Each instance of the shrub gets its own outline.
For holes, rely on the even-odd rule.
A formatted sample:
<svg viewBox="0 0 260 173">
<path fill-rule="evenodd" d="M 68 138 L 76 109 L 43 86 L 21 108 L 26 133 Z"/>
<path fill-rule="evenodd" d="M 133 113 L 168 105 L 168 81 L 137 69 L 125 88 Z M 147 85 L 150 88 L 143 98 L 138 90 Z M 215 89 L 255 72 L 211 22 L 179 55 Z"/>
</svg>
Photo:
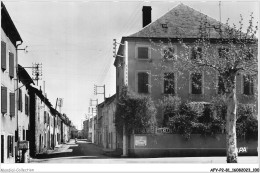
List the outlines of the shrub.
<svg viewBox="0 0 260 173">
<path fill-rule="evenodd" d="M 238 137 L 248 139 L 257 139 L 258 137 L 258 122 L 256 116 L 254 116 L 254 112 L 255 106 L 251 104 L 238 104 L 237 117 L 237 125 L 236 129 L 237 135 Z"/>
<path fill-rule="evenodd" d="M 119 99 L 117 103 L 115 115 L 115 123 L 117 130 L 118 131 L 122 131 L 123 127 L 124 124 L 128 133 L 131 133 L 133 129 L 138 129 L 140 130 L 148 128 L 148 127 L 156 125 L 156 109 L 154 104 L 151 98 L 147 96 L 142 96 L 131 93 L 126 86 L 122 88 L 121 93 Z"/>
</svg>

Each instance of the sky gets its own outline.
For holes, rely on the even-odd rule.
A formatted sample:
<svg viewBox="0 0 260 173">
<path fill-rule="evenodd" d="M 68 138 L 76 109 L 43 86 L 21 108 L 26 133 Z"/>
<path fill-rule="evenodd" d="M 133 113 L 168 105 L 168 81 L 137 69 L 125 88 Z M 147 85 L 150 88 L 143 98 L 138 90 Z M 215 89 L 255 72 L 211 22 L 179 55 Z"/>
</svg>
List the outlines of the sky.
<svg viewBox="0 0 260 173">
<path fill-rule="evenodd" d="M 72 122 L 78 129 L 82 129 L 82 122 L 88 113 L 90 103 L 90 99 L 98 99 L 99 104 L 104 100 L 102 95 L 94 95 L 94 84 L 100 86 L 106 85 L 106 97 L 112 96 L 115 92 L 116 88 L 116 73 L 113 64 L 114 60 L 113 55 L 113 39 L 120 41 L 122 36 L 127 36 L 136 32 L 142 29 L 142 6 L 152 6 L 152 22 L 157 19 L 176 6 L 181 2 L 215 19 L 220 20 L 219 5 L 219 1 L 130 1 L 95 1 L 77 0 L 73 1 L 65 0 L 61 1 L 47 0 L 29 0 L 25 1 L 11 0 L 3 1 L 15 25 L 23 40 L 23 44 L 18 48 L 23 48 L 28 45 L 27 52 L 19 51 L 19 64 L 25 67 L 30 67 L 34 63 L 42 63 L 42 70 L 43 74 L 38 86 L 43 86 L 43 81 L 45 81 L 45 90 L 48 98 L 55 108 L 56 98 L 63 98 L 63 106 L 60 111 L 66 114 Z M 223 23 L 229 18 L 231 23 L 238 24 L 241 13 L 243 17 L 244 25 L 247 25 L 252 11 L 254 14 L 255 20 L 259 21 L 259 3 L 255 1 L 221 1 L 221 19 Z M 33 77 L 31 69 L 26 69 L 29 74 Z M 102 88 L 98 88 L 98 92 L 102 92 Z"/>
</svg>

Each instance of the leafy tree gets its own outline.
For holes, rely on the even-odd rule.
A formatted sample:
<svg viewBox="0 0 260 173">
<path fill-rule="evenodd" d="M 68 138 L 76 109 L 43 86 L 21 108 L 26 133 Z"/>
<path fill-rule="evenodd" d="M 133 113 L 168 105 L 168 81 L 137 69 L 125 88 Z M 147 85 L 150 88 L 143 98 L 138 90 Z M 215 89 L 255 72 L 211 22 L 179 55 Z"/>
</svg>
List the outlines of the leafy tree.
<svg viewBox="0 0 260 173">
<path fill-rule="evenodd" d="M 156 116 L 157 110 L 152 100 L 149 96 L 144 96 L 132 93 L 128 88 L 127 86 L 123 86 L 118 100 L 117 103 L 115 115 L 115 123 L 116 127 L 119 132 L 123 133 L 123 138 L 132 133 L 134 129 L 140 129 L 138 130 L 146 129 L 152 126 L 156 126 Z M 124 146 L 123 144 L 123 151 L 126 147 L 125 144 Z M 124 142 L 124 138 L 122 143 L 127 143 L 125 142 L 127 141 Z"/>
<path fill-rule="evenodd" d="M 257 25 L 253 27 L 253 17 L 252 14 L 246 32 L 243 32 L 243 19 L 241 15 L 240 23 L 238 28 L 235 24 L 231 27 L 228 22 L 226 24 L 218 23 L 213 24 L 209 22 L 207 18 L 201 19 L 200 29 L 194 42 L 188 42 L 187 38 L 182 38 L 181 33 L 179 39 L 179 43 L 183 49 L 177 54 L 172 56 L 169 52 L 165 51 L 165 41 L 156 42 L 151 38 L 150 40 L 155 50 L 161 51 L 162 55 L 161 62 L 154 64 L 156 69 L 161 69 L 162 72 L 171 70 L 174 72 L 178 71 L 178 76 L 192 72 L 195 73 L 194 78 L 196 82 L 192 83 L 196 91 L 199 91 L 202 78 L 198 75 L 203 71 L 211 75 L 216 74 L 219 76 L 219 94 L 224 96 L 227 107 L 226 120 L 226 147 L 227 163 L 237 163 L 237 157 L 236 124 L 237 106 L 236 79 L 238 75 L 244 76 L 244 79 L 251 83 L 256 78 L 258 70 L 257 67 L 257 49 L 258 45 L 256 36 L 258 29 Z M 172 47 L 173 43 L 171 37 L 168 40 L 168 47 Z M 154 77 L 163 78 L 164 74 L 158 74 Z M 250 93 L 257 95 L 251 88 Z M 215 86 L 215 84 L 210 84 L 209 86 Z M 214 39 L 212 36 L 214 33 Z"/>
</svg>

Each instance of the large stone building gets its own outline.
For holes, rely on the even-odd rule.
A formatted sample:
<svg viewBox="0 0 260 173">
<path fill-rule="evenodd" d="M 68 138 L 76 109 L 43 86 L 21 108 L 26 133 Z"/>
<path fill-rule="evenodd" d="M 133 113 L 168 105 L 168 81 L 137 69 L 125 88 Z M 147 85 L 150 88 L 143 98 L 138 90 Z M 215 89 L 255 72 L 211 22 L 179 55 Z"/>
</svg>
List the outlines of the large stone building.
<svg viewBox="0 0 260 173">
<path fill-rule="evenodd" d="M 223 89 L 219 78 L 219 74 L 215 71 L 208 71 L 204 69 L 197 71 L 188 70 L 184 68 L 180 71 L 180 68 L 171 68 L 175 58 L 181 58 L 185 56 L 195 59 L 203 53 L 203 47 L 195 44 L 200 34 L 202 23 L 202 19 L 206 19 L 208 26 L 214 26 L 209 31 L 209 40 L 214 41 L 212 45 L 218 52 L 217 56 L 221 58 L 221 49 L 226 48 L 223 44 L 216 42 L 221 39 L 220 34 L 213 28 L 221 26 L 220 22 L 210 17 L 183 4 L 180 4 L 158 19 L 152 22 L 151 15 L 152 8 L 147 6 L 143 6 L 143 28 L 139 31 L 129 36 L 122 37 L 117 53 L 115 56 L 114 66 L 116 67 L 116 94 L 118 96 L 122 87 L 127 84 L 129 90 L 137 94 L 142 95 L 151 96 L 152 100 L 157 104 L 165 98 L 169 96 L 178 96 L 182 100 L 186 100 L 192 102 L 210 102 L 214 97 L 218 96 L 221 89 Z M 238 75 L 236 78 L 236 89 L 238 102 L 254 104 L 257 102 L 257 80 L 246 80 L 244 75 Z M 157 120 L 159 126 L 164 126 L 169 121 L 162 111 L 158 110 Z M 151 143 L 156 140 L 163 141 L 163 140 L 145 136 L 141 139 L 146 139 Z M 168 152 L 166 148 L 167 142 L 162 144 L 158 150 Z M 130 148 L 136 150 L 133 142 L 140 138 L 132 137 Z M 187 46 L 189 50 L 180 43 L 180 38 Z M 141 150 L 142 148 L 138 152 L 154 152 L 149 150 Z M 159 147 L 154 144 L 149 147 Z M 185 144 L 181 142 L 180 147 Z M 142 142 L 146 144 L 143 140 Z"/>
</svg>

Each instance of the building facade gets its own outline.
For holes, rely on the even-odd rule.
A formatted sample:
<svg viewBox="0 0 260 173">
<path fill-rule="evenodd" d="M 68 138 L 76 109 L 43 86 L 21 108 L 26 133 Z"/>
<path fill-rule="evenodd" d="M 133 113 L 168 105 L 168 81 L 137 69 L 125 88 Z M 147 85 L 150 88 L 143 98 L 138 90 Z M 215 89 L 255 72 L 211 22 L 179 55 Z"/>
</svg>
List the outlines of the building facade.
<svg viewBox="0 0 260 173">
<path fill-rule="evenodd" d="M 105 101 L 98 105 L 98 110 L 99 126 L 100 132 L 99 137 L 98 144 L 104 148 L 102 149 L 109 150 L 114 150 L 116 149 L 117 137 L 115 124 L 115 120 L 116 100 L 116 95 L 114 95 L 110 97 L 105 99 Z"/>
<path fill-rule="evenodd" d="M 16 102 L 18 98 L 17 93 L 17 71 L 18 65 L 17 58 L 17 52 L 18 44 L 22 43 L 22 40 L 3 2 L 1 0 L 1 163 L 15 163 L 15 156 L 17 156 L 18 149 L 17 148 L 18 135 L 17 130 L 17 106 L 18 106 Z"/>
<path fill-rule="evenodd" d="M 168 96 L 177 96 L 184 100 L 200 102 L 209 102 L 218 95 L 221 88 L 217 72 L 209 72 L 206 70 L 202 70 L 199 72 L 191 72 L 184 69 L 183 71 L 175 71 L 168 66 L 172 61 L 164 61 L 164 65 L 161 59 L 166 57 L 167 53 L 171 54 L 171 58 L 179 57 L 186 52 L 179 40 L 180 37 L 187 42 L 188 45 L 192 45 L 198 37 L 201 18 L 207 18 L 209 23 L 213 25 L 220 24 L 217 20 L 210 18 L 203 14 L 183 4 L 180 4 L 152 23 L 144 23 L 143 29 L 127 37 L 122 38 L 120 47 L 119 47 L 116 59 L 114 64 L 116 68 L 116 89 L 118 94 L 123 85 L 128 85 L 130 90 L 138 94 L 151 96 L 156 103 Z M 241 103 L 254 104 L 257 102 L 257 78 L 248 82 L 243 75 L 238 75 L 236 78 L 236 85 L 238 101 Z M 144 18 L 149 18 L 151 11 L 151 7 L 143 7 L 143 14 Z M 188 52 L 192 58 L 194 56 L 193 51 L 195 47 L 190 46 L 191 50 Z M 210 38 L 217 39 L 217 33 L 212 31 Z M 219 50 L 224 46 L 219 44 L 215 44 L 216 50 Z M 202 47 L 195 48 L 201 51 Z M 163 120 L 163 115 L 161 115 L 161 120 Z"/>
<path fill-rule="evenodd" d="M 139 31 L 127 37 L 122 37 L 118 50 L 114 64 L 116 68 L 116 92 L 118 97 L 122 86 L 127 85 L 129 90 L 137 94 L 142 95 L 150 96 L 156 104 L 163 100 L 169 96 L 178 96 L 182 101 L 199 102 L 209 102 L 218 95 L 223 88 L 217 72 L 204 70 L 198 71 L 191 71 L 184 68 L 180 72 L 180 68 L 171 68 L 175 58 L 182 58 L 186 52 L 190 58 L 196 58 L 203 53 L 202 47 L 196 45 L 195 42 L 197 40 L 200 29 L 201 20 L 206 18 L 209 25 L 214 26 L 219 26 L 220 22 L 205 15 L 183 4 L 180 4 L 155 21 L 151 23 L 151 7 L 143 7 L 143 28 Z M 236 76 L 236 85 L 237 99 L 239 103 L 257 105 L 257 77 L 253 80 L 246 80 L 244 73 Z M 222 48 L 226 49 L 225 45 L 217 42 L 219 35 L 213 28 L 210 32 L 210 39 L 215 41 L 214 46 L 218 55 L 220 59 Z M 162 111 L 158 110 L 157 114 L 157 119 L 159 127 L 164 127 L 166 119 L 165 115 Z M 187 51 L 180 42 L 180 38 L 191 50 Z M 134 151 L 136 146 L 132 143 L 131 146 Z M 134 136 L 130 141 L 135 142 Z M 160 138 L 149 140 L 152 142 Z M 118 147 L 123 146 L 119 142 Z M 147 136 L 142 139 L 150 138 Z M 143 152 L 150 150 L 140 151 Z"/>
</svg>

